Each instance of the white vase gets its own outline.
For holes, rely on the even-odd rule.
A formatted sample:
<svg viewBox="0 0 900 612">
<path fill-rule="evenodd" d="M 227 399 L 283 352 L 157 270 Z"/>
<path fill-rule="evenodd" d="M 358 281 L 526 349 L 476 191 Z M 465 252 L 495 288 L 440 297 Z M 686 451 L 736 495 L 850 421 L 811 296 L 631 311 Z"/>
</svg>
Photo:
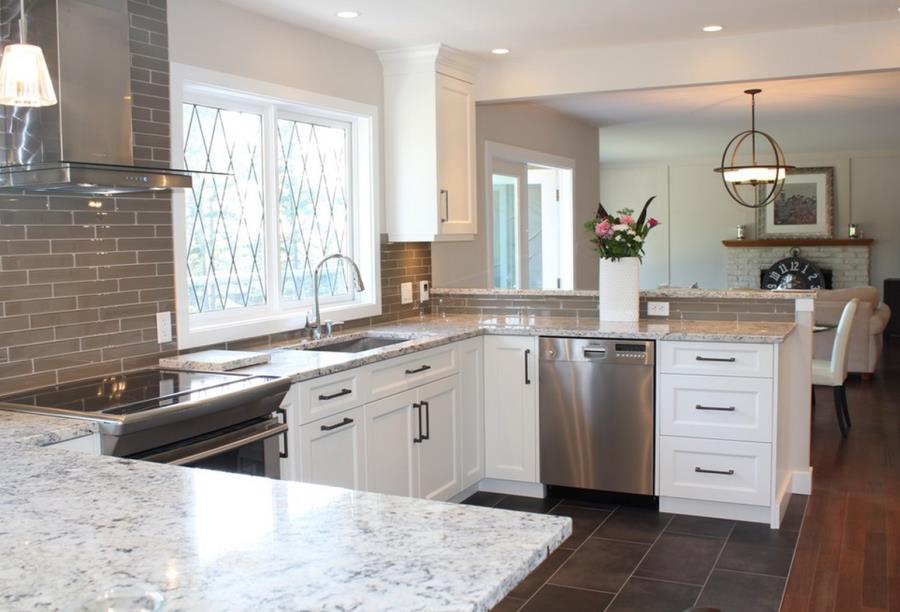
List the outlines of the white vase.
<svg viewBox="0 0 900 612">
<path fill-rule="evenodd" d="M 629 257 L 614 261 L 600 258 L 599 273 L 599 316 L 602 321 L 618 321 L 627 322 L 638 321 L 639 315 L 640 261 L 638 257 Z"/>
</svg>

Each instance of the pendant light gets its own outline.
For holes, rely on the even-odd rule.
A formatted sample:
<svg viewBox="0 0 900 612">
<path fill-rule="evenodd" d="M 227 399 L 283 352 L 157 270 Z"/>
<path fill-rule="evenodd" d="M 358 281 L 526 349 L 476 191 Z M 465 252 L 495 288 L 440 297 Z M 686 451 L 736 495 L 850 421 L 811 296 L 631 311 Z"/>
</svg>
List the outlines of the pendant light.
<svg viewBox="0 0 900 612">
<path fill-rule="evenodd" d="M 20 43 L 5 46 L 0 63 L 0 104 L 9 106 L 28 107 L 43 107 L 57 104 L 57 99 L 47 64 L 42 50 L 39 46 L 27 44 L 25 10 L 25 0 L 20 0 L 20 19 L 19 23 Z"/>
<path fill-rule="evenodd" d="M 755 116 L 755 97 L 762 89 L 747 89 L 744 93 L 751 96 L 751 129 L 737 134 L 728 144 L 723 153 L 721 166 L 714 171 L 721 174 L 725 188 L 731 198 L 741 205 L 750 208 L 761 208 L 773 202 L 782 191 L 787 171 L 793 167 L 786 164 L 783 152 L 778 143 L 768 134 L 756 129 Z M 757 141 L 764 147 L 770 149 L 773 163 L 761 163 L 758 158 Z M 740 153 L 745 160 L 747 154 L 741 149 L 748 145 L 750 149 L 749 155 L 750 163 L 741 165 L 738 161 Z M 751 187 L 742 193 L 740 187 Z M 747 191 L 751 192 L 751 197 L 745 197 Z"/>
</svg>

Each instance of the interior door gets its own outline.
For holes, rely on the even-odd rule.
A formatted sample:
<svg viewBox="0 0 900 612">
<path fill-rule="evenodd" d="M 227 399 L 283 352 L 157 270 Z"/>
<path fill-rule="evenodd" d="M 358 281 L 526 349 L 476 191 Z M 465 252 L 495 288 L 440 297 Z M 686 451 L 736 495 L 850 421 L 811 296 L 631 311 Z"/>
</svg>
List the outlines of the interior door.
<svg viewBox="0 0 900 612">
<path fill-rule="evenodd" d="M 523 209 L 522 202 L 526 196 L 527 185 L 526 166 L 494 159 L 492 178 L 492 199 L 491 216 L 492 220 L 493 284 L 495 288 L 513 289 L 528 286 L 522 282 L 527 280 L 527 271 L 523 270 L 522 261 L 524 252 L 523 245 L 527 243 L 527 237 L 521 217 Z"/>
<path fill-rule="evenodd" d="M 367 490 L 380 493 L 414 497 L 418 478 L 415 452 L 413 439 L 418 437 L 418 421 L 414 419 L 417 395 L 416 391 L 408 391 L 368 404 L 364 407 L 365 415 L 366 449 L 366 476 Z"/>
<path fill-rule="evenodd" d="M 460 400 L 459 375 L 454 376 L 420 387 L 418 399 L 419 409 L 423 411 L 424 423 L 424 439 L 416 445 L 418 463 L 418 497 L 435 500 L 447 500 L 461 490 L 460 457 Z"/>
</svg>

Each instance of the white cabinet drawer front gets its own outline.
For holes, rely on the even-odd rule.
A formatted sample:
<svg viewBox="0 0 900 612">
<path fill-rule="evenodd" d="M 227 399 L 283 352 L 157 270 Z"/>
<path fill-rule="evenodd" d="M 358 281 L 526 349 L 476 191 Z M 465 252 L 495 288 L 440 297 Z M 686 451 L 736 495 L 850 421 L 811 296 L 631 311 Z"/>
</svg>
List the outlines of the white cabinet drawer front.
<svg viewBox="0 0 900 612">
<path fill-rule="evenodd" d="M 761 442 L 771 442 L 772 434 L 773 398 L 773 383 L 770 379 L 672 375 L 660 375 L 660 434 L 669 435 Z"/>
<path fill-rule="evenodd" d="M 369 369 L 370 398 L 375 399 L 386 397 L 448 376 L 458 372 L 458 364 L 456 352 L 451 344 L 374 364 Z"/>
<path fill-rule="evenodd" d="M 729 376 L 739 376 L 772 378 L 774 354 L 772 345 L 731 343 L 673 342 L 660 342 L 660 372 L 676 374 L 699 374 Z"/>
<path fill-rule="evenodd" d="M 362 369 L 356 369 L 306 381 L 300 383 L 300 404 L 301 422 L 306 423 L 333 415 L 343 410 L 362 405 L 369 399 L 366 392 L 365 373 Z"/>
<path fill-rule="evenodd" d="M 770 501 L 771 473 L 771 444 L 697 439 L 660 436 L 660 492 L 661 496 L 755 505 L 768 505 Z"/>
<path fill-rule="evenodd" d="M 303 425 L 299 429 L 299 447 L 293 451 L 301 456 L 300 480 L 311 483 L 337 486 L 359 490 L 365 489 L 364 408 L 360 406 L 340 413 L 331 417 Z"/>
</svg>

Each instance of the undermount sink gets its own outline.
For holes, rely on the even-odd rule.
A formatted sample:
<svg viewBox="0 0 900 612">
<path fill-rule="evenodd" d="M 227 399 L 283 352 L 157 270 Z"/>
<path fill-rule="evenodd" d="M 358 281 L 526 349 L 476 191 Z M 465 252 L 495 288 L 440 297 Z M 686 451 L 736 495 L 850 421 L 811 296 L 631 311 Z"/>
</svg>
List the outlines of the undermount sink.
<svg viewBox="0 0 900 612">
<path fill-rule="evenodd" d="M 411 338 L 399 337 L 377 336 L 363 336 L 345 340 L 336 339 L 332 342 L 326 342 L 313 347 L 301 347 L 301 350 L 309 351 L 328 352 L 351 353 L 357 353 L 385 347 L 409 341 Z"/>
</svg>

